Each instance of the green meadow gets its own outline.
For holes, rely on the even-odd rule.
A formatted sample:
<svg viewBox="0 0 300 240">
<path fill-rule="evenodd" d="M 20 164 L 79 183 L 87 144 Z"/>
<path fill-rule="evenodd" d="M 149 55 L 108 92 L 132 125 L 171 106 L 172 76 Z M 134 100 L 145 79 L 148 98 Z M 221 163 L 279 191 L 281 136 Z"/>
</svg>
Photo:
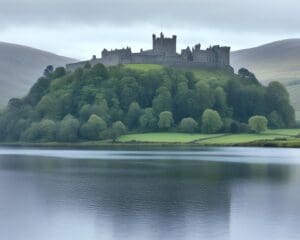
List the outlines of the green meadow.
<svg viewBox="0 0 300 240">
<path fill-rule="evenodd" d="M 298 144 L 300 145 L 300 138 L 298 138 L 300 133 L 300 129 L 280 129 L 278 130 L 268 130 L 260 134 L 196 134 L 174 133 L 153 133 L 131 134 L 125 135 L 118 138 L 117 141 L 119 143 L 168 143 L 172 144 L 176 143 L 181 144 L 194 144 L 198 145 L 219 146 L 246 145 L 260 145 L 266 143 L 270 144 L 273 143 L 293 143 L 293 145 Z"/>
</svg>

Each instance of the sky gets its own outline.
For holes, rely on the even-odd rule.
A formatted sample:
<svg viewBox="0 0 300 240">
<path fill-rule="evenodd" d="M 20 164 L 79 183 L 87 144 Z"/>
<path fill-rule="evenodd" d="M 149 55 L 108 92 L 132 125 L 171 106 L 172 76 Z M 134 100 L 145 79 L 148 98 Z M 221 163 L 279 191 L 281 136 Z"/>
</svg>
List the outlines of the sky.
<svg viewBox="0 0 300 240">
<path fill-rule="evenodd" d="M 299 14 L 300 0 L 167 0 L 90 0 L 86 1 L 78 0 L 0 0 L 0 41 L 20 44 L 49 51 L 62 55 L 79 59 L 88 59 L 95 54 L 99 57 L 103 48 L 120 48 L 128 46 L 132 47 L 133 51 L 138 51 L 142 48 L 150 50 L 152 43 L 152 34 L 164 32 L 166 36 L 174 34 L 178 36 L 178 51 L 188 45 L 192 46 L 200 42 L 203 49 L 211 45 L 222 45 L 231 46 L 233 50 L 253 47 L 277 40 L 292 38 L 300 38 L 300 21 Z"/>
</svg>

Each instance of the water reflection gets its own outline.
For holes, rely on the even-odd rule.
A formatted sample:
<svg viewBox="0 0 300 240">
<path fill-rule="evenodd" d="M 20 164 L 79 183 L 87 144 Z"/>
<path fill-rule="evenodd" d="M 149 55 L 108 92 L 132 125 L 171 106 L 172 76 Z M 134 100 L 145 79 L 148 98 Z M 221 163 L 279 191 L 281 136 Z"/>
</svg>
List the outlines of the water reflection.
<svg viewBox="0 0 300 240">
<path fill-rule="evenodd" d="M 9 240 L 30 239 L 35 240 L 101 239 L 106 240 L 133 239 L 146 240 L 155 239 L 178 240 L 207 239 L 282 239 L 298 239 L 300 232 L 295 225 L 300 219 L 299 209 L 299 165 L 259 164 L 252 164 L 206 161 L 206 156 L 200 161 L 189 160 L 190 153 L 187 153 L 187 160 L 180 159 L 162 156 L 154 161 L 150 158 L 144 159 L 131 158 L 128 152 L 124 156 L 120 155 L 112 161 L 108 159 L 60 158 L 24 155 L 0 155 L 0 235 Z M 140 153 L 133 153 L 134 157 Z M 222 153 L 217 151 L 218 156 Z"/>
</svg>

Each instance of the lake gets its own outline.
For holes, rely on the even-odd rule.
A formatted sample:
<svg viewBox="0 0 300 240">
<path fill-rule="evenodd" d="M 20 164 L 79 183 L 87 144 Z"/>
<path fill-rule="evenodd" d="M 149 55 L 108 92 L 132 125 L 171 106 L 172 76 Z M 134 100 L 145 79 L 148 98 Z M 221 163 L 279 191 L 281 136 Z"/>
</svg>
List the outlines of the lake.
<svg viewBox="0 0 300 240">
<path fill-rule="evenodd" d="M 0 148 L 0 239 L 7 240 L 150 240 L 193 240 L 197 239 L 214 240 L 263 240 L 267 239 L 278 240 L 300 240 L 300 149 L 242 148 L 174 148 L 91 150 L 36 149 L 14 148 Z"/>
</svg>

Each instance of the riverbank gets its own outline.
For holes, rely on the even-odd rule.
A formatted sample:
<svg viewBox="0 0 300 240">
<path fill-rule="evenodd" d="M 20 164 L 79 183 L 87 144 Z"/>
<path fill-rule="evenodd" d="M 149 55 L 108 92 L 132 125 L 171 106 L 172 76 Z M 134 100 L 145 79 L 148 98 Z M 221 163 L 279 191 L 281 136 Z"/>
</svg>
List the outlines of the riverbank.
<svg viewBox="0 0 300 240">
<path fill-rule="evenodd" d="M 130 134 L 119 137 L 116 141 L 88 141 L 71 143 L 49 142 L 39 143 L 17 142 L 0 144 L 0 146 L 23 147 L 68 148 L 106 148 L 133 147 L 131 148 L 150 146 L 155 147 L 172 146 L 176 147 L 183 146 L 198 147 L 205 146 L 238 146 L 273 147 L 281 147 L 300 148 L 300 129 L 281 129 L 279 130 L 269 130 L 260 134 L 197 134 L 175 133 L 152 133 Z"/>
<path fill-rule="evenodd" d="M 159 143 L 176 144 L 184 144 L 202 146 L 248 146 L 267 147 L 265 146 L 274 147 L 300 147 L 300 129 L 280 129 L 278 130 L 268 130 L 260 134 L 195 134 L 173 133 L 154 133 L 136 134 L 132 134 L 121 136 L 118 140 L 119 142 L 124 143 L 138 144 L 142 143 L 147 144 Z"/>
</svg>

